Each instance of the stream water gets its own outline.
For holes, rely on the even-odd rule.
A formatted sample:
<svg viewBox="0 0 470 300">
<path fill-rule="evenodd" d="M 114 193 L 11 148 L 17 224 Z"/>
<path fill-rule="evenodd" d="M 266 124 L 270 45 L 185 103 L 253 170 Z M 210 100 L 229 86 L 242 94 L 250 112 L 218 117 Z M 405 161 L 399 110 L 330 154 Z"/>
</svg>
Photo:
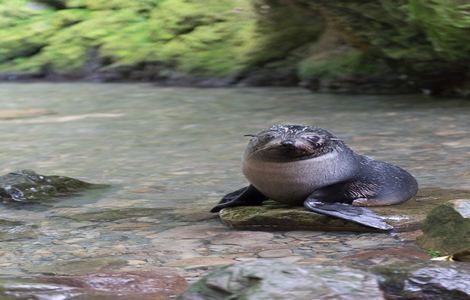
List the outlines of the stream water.
<svg viewBox="0 0 470 300">
<path fill-rule="evenodd" d="M 46 209 L 0 207 L 0 219 L 24 221 L 27 225 L 24 234 L 0 242 L 0 268 L 3 275 L 15 275 L 43 273 L 69 274 L 106 269 L 132 270 L 138 268 L 148 269 L 163 266 L 180 269 L 187 278 L 196 278 L 203 273 L 197 266 L 214 265 L 232 260 L 263 257 L 262 251 L 277 250 L 263 255 L 294 261 L 317 258 L 334 259 L 347 253 L 353 246 L 362 249 L 377 247 L 366 235 L 331 233 L 304 233 L 304 245 L 291 246 L 293 236 L 281 233 L 246 233 L 249 242 L 243 243 L 220 237 L 220 233 L 231 234 L 206 212 L 222 195 L 246 185 L 240 170 L 240 158 L 248 139 L 242 135 L 255 132 L 276 123 L 313 124 L 330 130 L 343 139 L 357 152 L 400 165 L 416 176 L 421 186 L 464 189 L 470 189 L 470 137 L 467 130 L 470 126 L 470 102 L 456 99 L 434 99 L 419 95 L 393 96 L 347 96 L 314 94 L 298 88 L 235 88 L 229 89 L 161 88 L 146 84 L 92 84 L 84 83 L 62 84 L 28 83 L 28 84 L 0 84 L 0 110 L 39 108 L 50 110 L 51 114 L 29 118 L 1 119 L 0 160 L 0 174 L 20 169 L 31 169 L 46 175 L 65 175 L 90 182 L 111 184 L 113 188 L 59 202 Z M 380 244 L 398 245 L 399 241 L 393 237 L 385 237 Z M 92 266 L 72 265 L 67 263 L 88 260 Z M 307 244 L 309 237 L 324 243 Z M 101 215 L 85 214 L 88 212 L 105 212 Z M 215 236 L 219 241 L 206 242 Z M 201 257 L 211 258 L 204 262 Z"/>
</svg>

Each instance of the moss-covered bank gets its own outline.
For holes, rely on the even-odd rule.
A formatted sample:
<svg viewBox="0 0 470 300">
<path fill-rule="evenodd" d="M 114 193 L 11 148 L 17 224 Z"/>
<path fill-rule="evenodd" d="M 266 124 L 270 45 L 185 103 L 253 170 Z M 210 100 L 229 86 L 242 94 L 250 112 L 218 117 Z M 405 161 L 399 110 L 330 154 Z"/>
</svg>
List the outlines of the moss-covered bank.
<svg viewBox="0 0 470 300">
<path fill-rule="evenodd" d="M 0 5 L 0 71 L 5 79 L 37 78 L 60 79 L 94 79 L 107 81 L 118 80 L 152 80 L 190 84 L 202 83 L 213 84 L 228 84 L 248 78 L 247 73 L 258 74 L 247 80 L 254 84 L 272 84 L 271 79 L 279 84 L 295 84 L 296 76 L 292 67 L 300 57 L 290 58 L 291 52 L 315 39 L 322 30 L 322 22 L 299 13 L 297 7 L 272 10 L 263 3 L 257 4 L 247 0 L 154 0 L 136 1 L 114 0 L 54 0 L 41 1 L 5 0 Z M 269 72 L 261 72 L 265 65 L 272 62 L 276 62 L 268 66 Z M 265 74 L 269 74 L 270 80 L 266 80 Z"/>
<path fill-rule="evenodd" d="M 424 91 L 435 94 L 449 94 L 470 95 L 470 4 L 461 0 L 374 0 L 362 1 L 255 0 L 144 0 L 140 1 L 118 0 L 2 0 L 0 7 L 0 78 L 14 80 L 25 78 L 68 79 L 81 79 L 107 81 L 120 80 L 147 80 L 173 84 L 195 84 L 218 85 L 236 84 L 259 85 L 305 85 L 314 90 L 338 92 L 387 93 Z"/>
</svg>

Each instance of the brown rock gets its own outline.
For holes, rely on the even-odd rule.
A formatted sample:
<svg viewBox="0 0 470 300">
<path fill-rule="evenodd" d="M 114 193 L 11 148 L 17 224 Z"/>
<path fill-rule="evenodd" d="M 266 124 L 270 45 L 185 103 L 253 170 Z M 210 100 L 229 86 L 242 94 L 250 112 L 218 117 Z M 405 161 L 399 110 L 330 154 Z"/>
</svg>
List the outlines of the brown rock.
<svg viewBox="0 0 470 300">
<path fill-rule="evenodd" d="M 85 295 L 90 295 L 90 299 L 140 299 L 145 300 L 166 299 L 173 298 L 183 292 L 187 286 L 186 280 L 171 270 L 163 268 L 150 271 L 137 271 L 118 273 L 102 273 L 79 276 L 52 276 L 40 278 L 40 282 L 51 283 L 70 286 L 82 289 Z M 104 298 L 97 297 L 98 295 Z"/>
<path fill-rule="evenodd" d="M 258 253 L 258 256 L 262 258 L 274 258 L 290 256 L 292 255 L 292 251 L 289 249 L 275 249 L 273 250 L 268 250 L 262 251 Z"/>
<path fill-rule="evenodd" d="M 235 262 L 236 261 L 230 258 L 226 258 L 215 256 L 203 256 L 201 257 L 195 257 L 183 259 L 178 260 L 167 263 L 165 266 L 172 267 L 191 267 L 191 268 L 211 266 L 222 265 L 227 265 L 231 264 Z"/>
<path fill-rule="evenodd" d="M 232 231 L 230 232 L 222 233 L 216 236 L 211 239 L 211 244 L 216 245 L 225 245 L 229 244 L 232 245 L 247 246 L 255 244 L 259 244 L 261 242 L 272 240 L 274 236 L 273 234 L 268 232 L 252 231 Z"/>
</svg>

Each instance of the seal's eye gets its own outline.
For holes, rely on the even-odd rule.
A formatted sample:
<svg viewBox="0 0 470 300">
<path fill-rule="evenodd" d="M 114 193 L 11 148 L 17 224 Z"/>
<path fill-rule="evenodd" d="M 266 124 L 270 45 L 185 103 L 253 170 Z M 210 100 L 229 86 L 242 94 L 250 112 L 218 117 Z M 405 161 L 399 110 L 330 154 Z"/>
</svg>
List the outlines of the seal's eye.
<svg viewBox="0 0 470 300">
<path fill-rule="evenodd" d="M 319 137 L 315 135 L 308 135 L 310 136 L 306 136 L 305 139 L 312 143 L 317 143 L 321 140 L 320 137 Z"/>
</svg>

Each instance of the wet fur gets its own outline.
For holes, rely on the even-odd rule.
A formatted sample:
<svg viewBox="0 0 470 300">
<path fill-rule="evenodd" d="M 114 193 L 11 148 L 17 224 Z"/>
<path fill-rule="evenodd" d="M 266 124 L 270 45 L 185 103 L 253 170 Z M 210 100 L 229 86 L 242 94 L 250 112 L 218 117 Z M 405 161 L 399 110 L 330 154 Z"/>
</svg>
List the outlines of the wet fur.
<svg viewBox="0 0 470 300">
<path fill-rule="evenodd" d="M 266 132 L 272 132 L 277 130 L 282 137 L 291 140 L 303 132 L 318 133 L 324 146 L 310 156 L 292 158 L 279 156 L 277 160 L 273 159 L 272 152 L 266 151 L 260 151 L 262 140 L 258 140 L 256 135 L 250 142 L 243 158 L 243 172 L 251 185 L 228 195 L 211 211 L 215 212 L 225 207 L 243 205 L 259 205 L 267 198 L 283 203 L 294 205 L 302 205 L 308 202 L 338 202 L 351 204 L 357 206 L 373 206 L 397 204 L 408 200 L 416 194 L 418 185 L 413 176 L 406 171 L 396 166 L 361 155 L 356 154 L 340 140 L 326 130 L 314 127 L 294 125 L 275 125 Z M 295 143 L 306 143 L 305 139 L 299 138 Z M 259 133 L 261 139 L 266 131 Z M 249 200 L 256 196 L 255 201 Z M 266 144 L 270 143 L 269 139 Z"/>
</svg>

